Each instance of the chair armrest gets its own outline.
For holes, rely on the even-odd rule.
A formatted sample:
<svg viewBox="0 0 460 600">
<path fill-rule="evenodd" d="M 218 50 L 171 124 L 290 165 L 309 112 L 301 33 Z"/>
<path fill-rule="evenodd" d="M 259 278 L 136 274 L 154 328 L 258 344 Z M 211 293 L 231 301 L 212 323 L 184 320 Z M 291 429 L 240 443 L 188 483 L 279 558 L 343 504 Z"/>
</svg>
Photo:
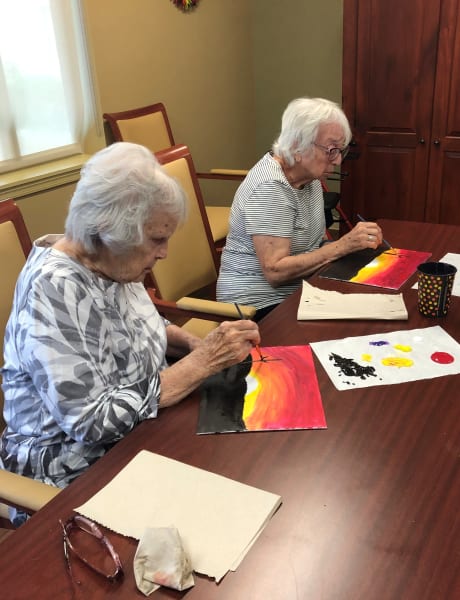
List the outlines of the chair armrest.
<svg viewBox="0 0 460 600">
<path fill-rule="evenodd" d="M 245 178 L 246 172 L 239 170 L 235 170 L 218 169 L 207 172 L 196 172 L 197 177 L 203 179 L 222 180 L 237 181 L 241 181 Z"/>
<path fill-rule="evenodd" d="M 205 312 L 234 319 L 238 319 L 240 318 L 237 310 L 234 304 L 214 301 L 189 297 L 182 297 L 175 303 L 180 308 L 186 310 L 192 310 L 196 312 Z M 245 318 L 249 319 L 253 318 L 256 312 L 256 307 L 244 305 L 239 305 L 242 312 Z"/>
<path fill-rule="evenodd" d="M 59 493 L 61 489 L 2 469 L 0 469 L 0 501 L 29 513 L 36 512 Z"/>
<path fill-rule="evenodd" d="M 186 310 L 183 308 L 179 308 L 176 302 L 164 300 L 159 298 L 155 295 L 155 289 L 147 287 L 146 290 L 150 298 L 155 305 L 159 313 L 168 320 L 181 326 L 188 320 L 193 318 L 213 321 L 218 322 L 225 320 L 225 317 L 220 316 L 212 312 L 211 313 L 202 311 L 190 310 Z"/>
<path fill-rule="evenodd" d="M 155 294 L 155 289 L 147 286 L 146 290 L 159 313 L 171 320 L 189 318 L 197 318 L 215 321 L 221 321 L 231 319 L 236 320 L 240 318 L 234 305 L 230 303 L 223 303 L 211 300 L 200 299 L 191 297 L 184 297 L 175 302 L 168 301 L 158 298 Z M 256 308 L 251 306 L 239 305 L 244 317 L 250 319 L 256 314 Z"/>
<path fill-rule="evenodd" d="M 232 169 L 216 168 L 212 168 L 214 169 L 210 169 L 210 173 L 214 174 L 229 175 L 235 175 L 243 178 L 247 175 L 248 171 L 247 169 Z"/>
</svg>

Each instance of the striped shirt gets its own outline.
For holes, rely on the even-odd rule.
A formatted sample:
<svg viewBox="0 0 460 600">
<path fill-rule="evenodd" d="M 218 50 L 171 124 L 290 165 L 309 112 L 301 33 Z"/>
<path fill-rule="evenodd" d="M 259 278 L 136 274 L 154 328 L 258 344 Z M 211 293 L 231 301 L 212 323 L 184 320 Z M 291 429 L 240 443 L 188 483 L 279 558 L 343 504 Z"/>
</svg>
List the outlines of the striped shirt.
<svg viewBox="0 0 460 600">
<path fill-rule="evenodd" d="M 0 467 L 63 488 L 144 419 L 154 418 L 157 414 L 160 391 L 159 371 L 165 367 L 166 335 L 165 322 L 159 315 L 141 283 L 122 284 L 101 278 L 67 255 L 50 247 L 35 245 L 17 282 L 11 315 L 5 332 L 3 377 L 5 429 L 0 439 Z"/>
<path fill-rule="evenodd" d="M 296 255 L 317 249 L 321 245 L 325 232 L 324 202 L 321 181 L 316 180 L 306 185 L 301 189 L 295 189 L 289 183 L 280 165 L 268 152 L 249 172 L 237 191 L 232 205 L 230 219 L 230 229 L 222 255 L 220 271 L 217 284 L 217 300 L 225 302 L 235 302 L 254 306 L 258 309 L 279 303 L 299 287 L 301 280 L 295 280 L 273 289 L 265 278 L 254 248 L 252 236 L 257 235 L 275 236 L 289 238 L 291 242 L 290 255 Z"/>
</svg>

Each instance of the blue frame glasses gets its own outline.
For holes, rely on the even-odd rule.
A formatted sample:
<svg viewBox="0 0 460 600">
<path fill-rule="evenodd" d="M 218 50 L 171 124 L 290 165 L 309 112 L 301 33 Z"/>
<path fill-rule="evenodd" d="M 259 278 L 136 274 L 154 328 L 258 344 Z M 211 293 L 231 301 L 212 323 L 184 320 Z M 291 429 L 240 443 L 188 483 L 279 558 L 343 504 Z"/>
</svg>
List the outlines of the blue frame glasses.
<svg viewBox="0 0 460 600">
<path fill-rule="evenodd" d="M 326 154 L 329 161 L 332 162 L 340 155 L 343 162 L 349 151 L 349 145 L 344 148 L 334 147 L 329 148 L 319 144 L 313 141 L 313 145 L 323 150 Z"/>
</svg>

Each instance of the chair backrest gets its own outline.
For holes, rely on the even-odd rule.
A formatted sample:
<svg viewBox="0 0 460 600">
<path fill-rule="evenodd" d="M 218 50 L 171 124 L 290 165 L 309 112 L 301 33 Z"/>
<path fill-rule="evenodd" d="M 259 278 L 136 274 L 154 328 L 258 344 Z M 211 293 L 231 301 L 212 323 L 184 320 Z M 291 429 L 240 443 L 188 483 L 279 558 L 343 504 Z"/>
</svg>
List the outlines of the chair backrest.
<svg viewBox="0 0 460 600">
<path fill-rule="evenodd" d="M 159 152 L 155 155 L 168 174 L 178 180 L 185 192 L 188 200 L 188 217 L 186 222 L 176 230 L 169 241 L 167 259 L 157 261 L 153 269 L 154 285 L 158 296 L 164 300 L 175 301 L 184 296 L 190 295 L 201 288 L 215 284 L 217 278 L 218 264 L 217 256 L 213 242 L 210 228 L 193 161 L 188 147 L 184 145 L 177 145 Z"/>
<path fill-rule="evenodd" d="M 166 110 L 162 103 L 157 103 L 148 106 L 116 113 L 104 113 L 103 117 L 109 125 L 114 141 L 126 141 L 140 144 L 145 146 L 154 152 L 173 146 L 175 142 L 173 136 Z"/>
<path fill-rule="evenodd" d="M 19 274 L 32 247 L 31 241 L 21 213 L 14 201 L 10 199 L 0 202 L 0 262 L 2 266 L 0 292 L 0 325 L 1 353 L 0 364 L 3 364 L 3 341 L 5 329 L 11 310 L 15 286 Z M 4 428 L 3 416 L 3 396 L 0 389 L 0 430 Z"/>
</svg>

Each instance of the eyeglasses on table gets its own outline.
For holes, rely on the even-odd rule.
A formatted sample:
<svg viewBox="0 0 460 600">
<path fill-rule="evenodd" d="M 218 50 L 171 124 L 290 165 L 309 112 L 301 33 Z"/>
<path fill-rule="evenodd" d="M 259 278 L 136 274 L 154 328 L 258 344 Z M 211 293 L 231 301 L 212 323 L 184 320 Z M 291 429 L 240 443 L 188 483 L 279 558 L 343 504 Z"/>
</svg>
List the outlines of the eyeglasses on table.
<svg viewBox="0 0 460 600">
<path fill-rule="evenodd" d="M 71 560 L 71 553 L 75 556 L 89 568 L 103 577 L 112 582 L 123 578 L 123 569 L 121 561 L 110 540 L 104 535 L 96 524 L 85 517 L 80 515 L 75 515 L 65 522 L 59 520 L 62 528 L 65 560 L 71 578 L 76 584 L 81 584 L 80 580 L 75 579 L 72 569 Z"/>
</svg>

